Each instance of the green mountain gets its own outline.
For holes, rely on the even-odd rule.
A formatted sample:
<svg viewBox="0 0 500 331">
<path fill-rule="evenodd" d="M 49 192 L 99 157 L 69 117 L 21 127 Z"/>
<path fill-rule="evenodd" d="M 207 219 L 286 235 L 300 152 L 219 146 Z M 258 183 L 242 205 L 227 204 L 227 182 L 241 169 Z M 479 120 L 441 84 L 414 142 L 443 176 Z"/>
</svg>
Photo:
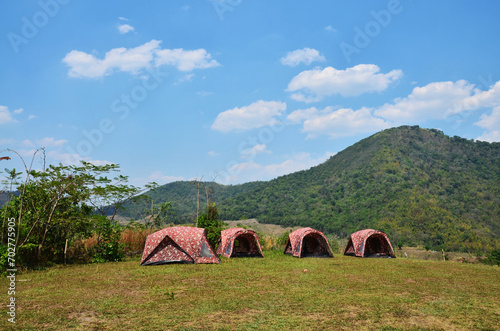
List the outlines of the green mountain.
<svg viewBox="0 0 500 331">
<path fill-rule="evenodd" d="M 500 248 L 500 143 L 488 143 L 447 136 L 438 130 L 404 126 L 386 130 L 373 135 L 336 154 L 324 163 L 310 169 L 290 174 L 267 182 L 251 183 L 226 187 L 212 183 L 221 219 L 232 220 L 246 218 L 256 218 L 262 223 L 271 223 L 286 226 L 309 226 L 343 238 L 355 231 L 366 228 L 374 228 L 386 232 L 394 243 L 426 246 L 433 249 L 461 250 L 473 252 Z M 184 183 L 173 183 L 162 187 L 158 194 L 158 201 L 165 199 L 179 204 L 179 211 L 189 219 L 196 211 L 196 185 Z M 183 194 L 174 193 L 171 188 L 180 190 L 188 185 Z"/>
<path fill-rule="evenodd" d="M 201 214 L 206 210 L 207 200 L 207 194 L 209 201 L 215 202 L 218 206 L 224 201 L 232 197 L 243 194 L 265 183 L 263 182 L 252 182 L 239 185 L 223 185 L 212 182 L 199 182 L 199 190 L 198 187 L 198 182 L 180 181 L 166 184 L 144 194 L 147 198 L 134 203 L 128 203 L 124 204 L 124 209 L 118 212 L 119 216 L 137 219 L 143 218 L 145 209 L 150 208 L 151 202 L 158 204 L 167 201 L 171 203 L 173 215 L 172 218 L 173 223 L 180 224 L 193 222 L 196 218 L 199 197 L 199 209 Z"/>
</svg>

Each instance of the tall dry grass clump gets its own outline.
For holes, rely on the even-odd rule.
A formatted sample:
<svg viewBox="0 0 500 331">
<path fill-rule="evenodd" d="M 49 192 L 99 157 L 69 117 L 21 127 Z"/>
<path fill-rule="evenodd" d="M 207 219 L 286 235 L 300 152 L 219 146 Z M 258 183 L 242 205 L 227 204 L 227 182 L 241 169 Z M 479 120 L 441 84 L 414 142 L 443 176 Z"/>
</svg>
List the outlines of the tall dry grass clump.
<svg viewBox="0 0 500 331">
<path fill-rule="evenodd" d="M 125 244 L 125 252 L 129 255 L 141 253 L 144 249 L 145 243 L 147 236 L 155 231 L 151 229 L 125 229 L 121 235 L 121 242 Z"/>
</svg>

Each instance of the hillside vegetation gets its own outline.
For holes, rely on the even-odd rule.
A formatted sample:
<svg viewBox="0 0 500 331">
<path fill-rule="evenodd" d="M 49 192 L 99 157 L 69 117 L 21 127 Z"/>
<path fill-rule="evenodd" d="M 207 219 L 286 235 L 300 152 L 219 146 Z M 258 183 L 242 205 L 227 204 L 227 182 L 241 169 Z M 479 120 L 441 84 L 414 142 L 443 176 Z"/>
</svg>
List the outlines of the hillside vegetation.
<svg viewBox="0 0 500 331">
<path fill-rule="evenodd" d="M 199 194 L 200 214 L 206 208 L 207 202 L 207 194 L 209 194 L 209 200 L 216 202 L 218 204 L 235 196 L 244 194 L 249 191 L 266 182 L 252 182 L 239 185 L 223 185 L 212 182 L 200 182 L 178 181 L 161 186 L 144 194 L 146 198 L 124 204 L 123 209 L 118 212 L 119 216 L 135 219 L 139 219 L 143 216 L 143 212 L 149 208 L 152 202 L 156 204 L 164 202 L 170 202 L 172 206 L 171 220 L 177 224 L 189 223 L 196 219 L 198 199 L 198 182 L 199 184 Z"/>
<path fill-rule="evenodd" d="M 310 169 L 283 176 L 271 181 L 230 186 L 211 184 L 214 188 L 214 199 L 218 204 L 221 218 L 227 220 L 255 218 L 260 222 L 291 226 L 309 226 L 343 238 L 355 231 L 366 228 L 375 228 L 388 233 L 394 244 L 415 245 L 434 249 L 457 250 L 472 252 L 488 251 L 500 247 L 500 143 L 488 143 L 447 136 L 438 130 L 405 126 L 386 130 L 373 135 L 336 154 L 324 163 Z M 183 182 L 164 185 L 154 198 L 159 202 L 163 200 L 176 202 L 177 221 L 193 220 L 192 214 L 196 212 L 196 185 Z"/>
</svg>

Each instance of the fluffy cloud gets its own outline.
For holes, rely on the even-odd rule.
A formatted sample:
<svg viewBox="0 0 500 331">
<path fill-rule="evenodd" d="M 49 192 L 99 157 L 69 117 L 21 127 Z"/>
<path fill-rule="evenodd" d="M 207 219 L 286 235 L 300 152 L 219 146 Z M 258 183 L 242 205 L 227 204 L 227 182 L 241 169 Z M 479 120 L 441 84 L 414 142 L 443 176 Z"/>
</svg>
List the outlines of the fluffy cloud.
<svg viewBox="0 0 500 331">
<path fill-rule="evenodd" d="M 75 50 L 73 50 L 64 57 L 63 62 L 69 66 L 69 70 L 68 75 L 76 78 L 96 78 L 111 74 L 115 71 L 121 71 L 133 74 L 137 74 L 144 69 L 152 66 L 171 65 L 182 71 L 190 71 L 196 69 L 201 69 L 219 66 L 218 62 L 212 59 L 210 54 L 203 49 L 191 50 L 176 49 L 172 50 L 159 48 L 161 41 L 155 40 L 151 41 L 134 48 L 116 48 L 111 50 L 106 53 L 103 59 L 100 59 L 91 54 Z"/>
<path fill-rule="evenodd" d="M 378 116 L 398 122 L 403 122 L 418 121 L 428 119 L 443 119 L 466 110 L 476 109 L 479 105 L 471 96 L 473 92 L 478 92 L 474 89 L 474 85 L 464 80 L 454 82 L 435 82 L 422 87 L 416 87 L 408 97 L 395 99 L 392 103 L 388 103 L 378 108 L 374 113 Z"/>
<path fill-rule="evenodd" d="M 314 157 L 309 153 L 296 153 L 291 158 L 287 159 L 280 163 L 267 164 L 267 165 L 260 164 L 253 161 L 238 163 L 235 164 L 230 167 L 227 174 L 223 174 L 220 178 L 221 182 L 225 184 L 235 184 L 259 180 L 268 180 L 297 171 L 305 170 L 324 162 L 335 153 L 328 152 L 318 157 Z"/>
<path fill-rule="evenodd" d="M 479 90 L 470 82 L 464 80 L 460 80 L 455 82 L 448 81 L 444 82 L 434 82 L 422 87 L 418 87 L 414 88 L 411 94 L 404 98 L 398 98 L 389 103 L 377 108 L 373 113 L 377 116 L 393 122 L 393 125 L 406 124 L 413 124 L 429 120 L 441 120 L 452 117 L 465 117 L 469 114 L 463 115 L 466 112 L 474 111 L 483 108 L 491 108 L 493 109 L 490 115 L 483 114 L 476 125 L 488 130 L 481 136 L 476 139 L 480 140 L 491 141 L 499 141 L 500 132 L 498 129 L 500 126 L 499 116 L 500 110 L 500 81 L 495 84 L 485 91 Z"/>
<path fill-rule="evenodd" d="M 210 151 L 209 151 L 206 153 L 210 156 L 214 157 L 220 155 L 220 154 L 212 150 Z"/>
<path fill-rule="evenodd" d="M 23 109 L 22 108 L 15 110 L 11 112 L 8 108 L 8 107 L 0 105 L 0 125 L 5 124 L 18 122 L 14 119 L 12 115 L 21 113 Z"/>
<path fill-rule="evenodd" d="M 238 131 L 243 131 L 267 126 L 276 125 L 280 123 L 276 117 L 281 115 L 286 108 L 286 103 L 274 101 L 267 101 L 259 100 L 247 106 L 239 108 L 238 107 L 219 113 L 211 128 L 214 130 L 223 132 Z"/>
<path fill-rule="evenodd" d="M 402 75 L 402 70 L 393 70 L 386 74 L 379 73 L 380 69 L 377 65 L 369 64 L 362 64 L 343 70 L 338 70 L 332 67 L 327 67 L 322 70 L 318 68 L 301 72 L 291 80 L 286 91 L 291 92 L 300 91 L 291 95 L 292 99 L 304 102 L 314 102 L 319 101 L 328 96 L 339 95 L 347 97 L 359 95 L 365 93 L 384 91 L 392 83 L 400 79 Z"/>
<path fill-rule="evenodd" d="M 51 137 L 45 137 L 45 138 L 38 140 L 35 141 L 36 145 L 43 147 L 59 147 L 67 143 L 68 141 L 63 139 L 57 140 Z"/>
<path fill-rule="evenodd" d="M 134 27 L 128 24 L 123 24 L 118 26 L 118 30 L 120 34 L 125 34 L 129 32 L 134 31 Z"/>
<path fill-rule="evenodd" d="M 483 108 L 492 108 L 491 114 L 483 114 L 480 119 L 475 125 L 487 129 L 477 140 L 494 141 L 500 141 L 500 82 L 498 82 L 485 91 L 479 90 L 471 83 L 464 80 L 454 82 L 449 81 L 443 82 L 434 82 L 424 86 L 414 88 L 407 97 L 395 99 L 391 102 L 375 108 L 363 108 L 356 110 L 347 108 L 339 109 L 328 107 L 321 110 L 314 107 L 293 111 L 287 118 L 289 124 L 301 124 L 303 132 L 307 133 L 307 138 L 314 138 L 320 135 L 325 135 L 334 138 L 362 133 L 368 133 L 403 124 L 414 124 L 430 120 L 443 120 L 453 116 L 460 117 L 467 117 L 463 113 L 473 111 Z"/>
<path fill-rule="evenodd" d="M 325 57 L 321 55 L 317 50 L 309 48 L 306 48 L 288 52 L 286 56 L 280 59 L 281 63 L 284 65 L 291 66 L 293 67 L 303 63 L 308 65 L 315 61 L 326 61 Z"/>
<path fill-rule="evenodd" d="M 383 119 L 374 116 L 371 108 L 363 108 L 356 110 L 346 108 L 336 109 L 329 107 L 319 110 L 314 107 L 308 109 L 293 111 L 287 118 L 291 124 L 297 124 L 302 123 L 302 131 L 308 134 L 307 138 L 311 139 L 321 135 L 326 135 L 333 138 L 356 135 L 356 134 L 367 133 L 381 130 L 392 126 Z"/>
<path fill-rule="evenodd" d="M 203 49 L 188 51 L 181 49 L 165 49 L 163 50 L 158 50 L 156 53 L 157 57 L 155 62 L 157 66 L 165 64 L 175 66 L 178 70 L 183 71 L 191 71 L 195 69 L 203 69 L 215 67 L 220 65 L 216 60 L 212 59 L 210 54 Z"/>
<path fill-rule="evenodd" d="M 99 166 L 114 163 L 106 160 L 95 160 L 90 157 L 85 157 L 80 155 L 76 153 L 71 153 L 63 152 L 60 148 L 55 150 L 51 150 L 47 152 L 47 156 L 49 160 L 53 160 L 64 165 L 79 165 L 82 160 L 93 164 Z"/>
<path fill-rule="evenodd" d="M 271 151 L 267 149 L 267 145 L 265 144 L 257 144 L 252 147 L 241 151 L 241 154 L 242 158 L 252 158 L 259 154 L 269 154 L 272 152 Z"/>
<path fill-rule="evenodd" d="M 478 126 L 488 130 L 484 134 L 477 138 L 477 140 L 492 142 L 500 142 L 500 105 L 493 109 L 490 115 L 485 114 L 481 115 L 480 120 L 474 124 Z"/>
</svg>

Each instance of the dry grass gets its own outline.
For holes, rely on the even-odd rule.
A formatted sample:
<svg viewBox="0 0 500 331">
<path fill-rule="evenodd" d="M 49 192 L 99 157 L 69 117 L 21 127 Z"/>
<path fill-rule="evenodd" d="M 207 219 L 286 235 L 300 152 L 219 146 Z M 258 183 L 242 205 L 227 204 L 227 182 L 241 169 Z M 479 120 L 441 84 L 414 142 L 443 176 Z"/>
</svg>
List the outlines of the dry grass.
<svg viewBox="0 0 500 331">
<path fill-rule="evenodd" d="M 297 259 L 277 251 L 266 251 L 263 259 L 223 259 L 221 265 L 187 265 L 183 264 L 141 267 L 137 256 L 125 262 L 50 268 L 46 271 L 28 272 L 18 275 L 16 298 L 18 305 L 16 329 L 135 330 L 181 330 L 316 329 L 357 329 L 406 330 L 430 329 L 435 330 L 470 330 L 474 329 L 497 330 L 500 323 L 500 299 L 499 268 L 484 265 L 407 259 L 363 259 L 337 255 L 332 259 Z M 7 329 L 9 325 L 5 314 L 0 320 L 0 329 Z M 8 288 L 7 279 L 1 279 L 0 288 Z M 8 302 L 6 289 L 1 295 L 2 302 Z"/>
</svg>

